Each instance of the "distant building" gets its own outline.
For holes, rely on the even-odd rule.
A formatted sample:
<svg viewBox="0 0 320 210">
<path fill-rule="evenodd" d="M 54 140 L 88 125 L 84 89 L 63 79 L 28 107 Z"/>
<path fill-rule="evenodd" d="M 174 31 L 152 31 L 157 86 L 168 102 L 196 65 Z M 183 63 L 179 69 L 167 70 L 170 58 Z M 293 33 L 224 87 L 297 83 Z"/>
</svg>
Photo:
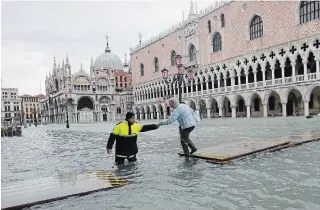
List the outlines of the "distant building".
<svg viewBox="0 0 320 210">
<path fill-rule="evenodd" d="M 1 109 L 1 120 L 2 124 L 7 124 L 20 123 L 21 121 L 21 100 L 18 96 L 18 89 L 16 88 L 2 88 L 2 92 Z"/>
<path fill-rule="evenodd" d="M 41 123 L 40 101 L 41 99 L 45 99 L 45 96 L 41 94 L 40 94 L 33 96 L 26 94 L 21 96 L 20 95 L 22 106 L 22 111 L 23 121 L 24 119 L 26 123 L 35 123 L 36 120 L 38 124 Z"/>
<path fill-rule="evenodd" d="M 62 65 L 56 63 L 54 58 L 53 72 L 48 74 L 45 82 L 46 98 L 41 100 L 41 111 L 43 122 L 50 123 L 61 123 L 66 121 L 66 106 L 67 106 L 69 122 L 73 123 L 80 122 L 95 122 L 120 120 L 125 117 L 125 112 L 132 109 L 133 102 L 132 97 L 132 78 L 129 65 L 125 59 L 124 65 L 119 57 L 112 53 L 107 41 L 105 52 L 101 54 L 96 58 L 95 63 L 91 58 L 90 73 L 85 72 L 82 66 L 78 72 L 71 74 L 71 67 L 68 56 L 65 61 L 62 61 Z M 126 98 L 131 94 L 131 101 Z M 122 100 L 125 95 L 126 100 Z"/>
</svg>

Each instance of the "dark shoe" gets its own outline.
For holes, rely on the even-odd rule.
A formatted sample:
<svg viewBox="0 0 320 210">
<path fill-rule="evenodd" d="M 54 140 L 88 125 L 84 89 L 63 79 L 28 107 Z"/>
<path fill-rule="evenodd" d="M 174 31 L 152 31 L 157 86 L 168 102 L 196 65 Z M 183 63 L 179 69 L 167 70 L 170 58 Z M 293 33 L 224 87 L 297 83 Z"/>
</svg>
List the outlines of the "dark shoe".
<svg viewBox="0 0 320 210">
<path fill-rule="evenodd" d="M 196 149 L 193 150 L 189 153 L 192 154 L 196 152 L 198 150 Z"/>
<path fill-rule="evenodd" d="M 185 156 L 188 157 L 190 156 L 189 150 L 187 145 L 183 144 L 182 145 L 182 146 Z"/>
</svg>

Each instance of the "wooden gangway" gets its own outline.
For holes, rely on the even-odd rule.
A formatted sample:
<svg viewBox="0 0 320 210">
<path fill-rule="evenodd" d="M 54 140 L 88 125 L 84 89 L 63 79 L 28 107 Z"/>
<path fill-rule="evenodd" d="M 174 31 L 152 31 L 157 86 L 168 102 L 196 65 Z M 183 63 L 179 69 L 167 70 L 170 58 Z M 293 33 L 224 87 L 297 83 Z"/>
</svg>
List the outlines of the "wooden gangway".
<svg viewBox="0 0 320 210">
<path fill-rule="evenodd" d="M 314 141 L 320 140 L 320 130 L 316 131 L 311 131 L 282 137 L 278 138 L 262 139 L 252 139 L 232 142 L 227 144 L 218 145 L 218 146 L 200 149 L 195 153 L 189 156 L 193 157 L 206 160 L 207 162 L 219 164 L 227 164 L 244 157 L 250 156 L 258 153 L 265 152 L 272 152 L 291 147 Z M 184 153 L 180 152 L 179 155 L 184 157 Z"/>
<path fill-rule="evenodd" d="M 99 191 L 110 189 L 124 185 L 129 182 L 106 171 L 102 170 L 97 170 L 95 171 L 86 171 L 80 174 L 68 174 L 55 177 L 49 177 L 38 179 L 27 180 L 13 183 L 8 185 L 3 184 L 1 194 L 1 209 L 20 209 L 36 205 L 64 199 L 73 196 L 80 196 Z"/>
</svg>

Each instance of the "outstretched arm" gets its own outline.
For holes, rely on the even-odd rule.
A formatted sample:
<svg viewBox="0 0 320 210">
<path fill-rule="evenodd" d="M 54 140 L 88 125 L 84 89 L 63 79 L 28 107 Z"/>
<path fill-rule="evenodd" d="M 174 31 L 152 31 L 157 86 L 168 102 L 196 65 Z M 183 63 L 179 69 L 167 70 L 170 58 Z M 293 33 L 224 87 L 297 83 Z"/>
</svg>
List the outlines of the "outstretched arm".
<svg viewBox="0 0 320 210">
<path fill-rule="evenodd" d="M 161 126 L 163 125 L 167 125 L 173 123 L 179 116 L 179 112 L 176 110 L 174 110 L 171 117 L 170 118 L 166 120 L 160 121 L 159 125 Z"/>
<path fill-rule="evenodd" d="M 153 124 L 146 124 L 148 125 L 143 125 L 141 130 L 139 131 L 141 132 L 145 132 L 158 129 L 159 127 L 159 125 Z"/>
</svg>

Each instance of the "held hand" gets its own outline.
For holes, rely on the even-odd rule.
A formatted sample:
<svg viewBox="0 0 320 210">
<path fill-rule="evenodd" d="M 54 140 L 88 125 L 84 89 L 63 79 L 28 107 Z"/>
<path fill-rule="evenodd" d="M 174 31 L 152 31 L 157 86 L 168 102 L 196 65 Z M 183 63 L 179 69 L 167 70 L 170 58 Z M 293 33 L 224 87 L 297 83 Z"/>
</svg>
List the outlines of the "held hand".
<svg viewBox="0 0 320 210">
<path fill-rule="evenodd" d="M 110 154 L 112 153 L 112 149 L 107 149 L 107 153 Z"/>
</svg>

